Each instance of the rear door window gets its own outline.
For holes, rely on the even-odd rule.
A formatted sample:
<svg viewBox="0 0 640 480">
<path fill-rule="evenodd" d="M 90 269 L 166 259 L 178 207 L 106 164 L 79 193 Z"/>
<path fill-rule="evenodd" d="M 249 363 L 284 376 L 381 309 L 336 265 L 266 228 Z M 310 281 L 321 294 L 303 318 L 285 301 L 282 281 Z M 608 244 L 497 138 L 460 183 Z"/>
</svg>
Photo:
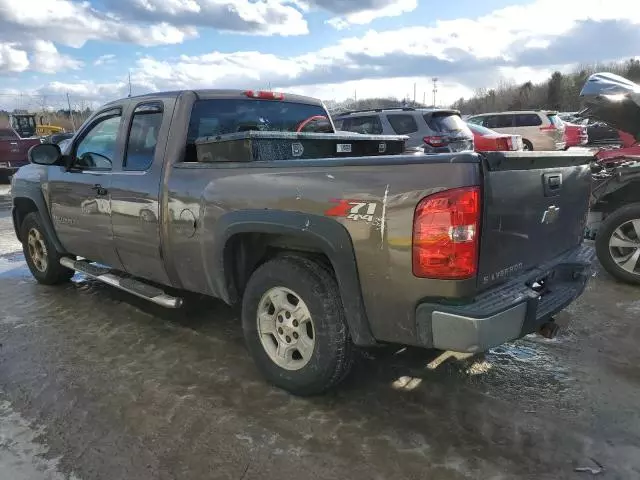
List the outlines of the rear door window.
<svg viewBox="0 0 640 480">
<path fill-rule="evenodd" d="M 337 129 L 363 134 L 371 134 L 375 135 L 383 133 L 383 127 L 379 117 L 376 115 L 368 115 L 366 116 L 362 116 L 346 117 L 338 120 Z"/>
<path fill-rule="evenodd" d="M 404 135 L 414 133 L 418 131 L 418 127 L 416 121 L 412 115 L 402 114 L 392 114 L 386 116 L 393 129 L 396 134 L 400 135 Z"/>
<path fill-rule="evenodd" d="M 127 144 L 127 148 L 123 165 L 123 170 L 134 171 L 143 171 L 148 169 L 153 162 L 160 128 L 162 123 L 163 113 L 163 109 L 161 104 L 147 104 L 140 105 L 135 109 L 132 120 Z"/>
<path fill-rule="evenodd" d="M 512 128 L 514 125 L 514 115 L 506 114 L 504 115 L 495 115 L 487 117 L 483 125 L 489 129 L 502 128 Z"/>
<path fill-rule="evenodd" d="M 442 133 L 457 132 L 461 131 L 470 134 L 469 129 L 467 125 L 458 114 L 450 112 L 433 112 L 435 113 L 425 114 L 424 117 L 425 121 L 431 130 L 437 133 Z"/>
<path fill-rule="evenodd" d="M 530 114 L 518 114 L 514 117 L 516 117 L 516 127 L 527 127 L 538 126 L 542 125 L 542 120 L 538 114 L 532 113 Z"/>
<path fill-rule="evenodd" d="M 478 125 L 483 125 L 483 123 L 486 118 L 481 116 L 482 117 L 477 117 L 469 118 L 467 121 L 468 123 Z"/>
</svg>

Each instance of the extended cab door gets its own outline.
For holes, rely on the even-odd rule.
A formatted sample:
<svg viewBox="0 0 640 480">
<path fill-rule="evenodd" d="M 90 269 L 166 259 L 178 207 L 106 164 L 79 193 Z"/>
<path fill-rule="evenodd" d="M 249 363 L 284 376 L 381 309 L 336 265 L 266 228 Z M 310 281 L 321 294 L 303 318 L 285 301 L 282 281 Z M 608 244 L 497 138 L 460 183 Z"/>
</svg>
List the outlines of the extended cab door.
<svg viewBox="0 0 640 480">
<path fill-rule="evenodd" d="M 67 171 L 64 167 L 52 168 L 49 173 L 49 195 L 52 220 L 61 243 L 68 252 L 117 269 L 122 269 L 114 244 L 111 223 L 111 209 L 109 193 L 113 165 L 122 160 L 122 108 L 111 108 L 94 117 L 75 138 L 70 151 L 73 166 Z"/>
<path fill-rule="evenodd" d="M 175 98 L 156 99 L 148 98 L 131 106 L 126 119 L 126 144 L 123 159 L 113 171 L 111 189 L 111 206 L 114 241 L 125 271 L 132 275 L 166 284 L 171 283 L 165 271 L 161 240 L 160 221 L 161 216 L 160 197 L 164 156 Z"/>
</svg>

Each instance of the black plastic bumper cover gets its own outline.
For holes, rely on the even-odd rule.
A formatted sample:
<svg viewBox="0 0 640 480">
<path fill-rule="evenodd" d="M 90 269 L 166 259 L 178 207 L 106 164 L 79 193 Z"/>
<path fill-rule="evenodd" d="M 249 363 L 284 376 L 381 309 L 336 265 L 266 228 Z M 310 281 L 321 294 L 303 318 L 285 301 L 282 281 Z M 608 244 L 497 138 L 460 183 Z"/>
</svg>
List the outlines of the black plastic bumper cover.
<svg viewBox="0 0 640 480">
<path fill-rule="evenodd" d="M 591 266 L 595 256 L 595 250 L 590 246 L 583 245 L 499 286 L 481 294 L 469 303 L 454 306 L 432 303 L 421 303 L 416 310 L 416 325 L 420 344 L 428 348 L 474 353 L 483 351 L 511 340 L 522 337 L 537 330 L 537 328 L 571 303 L 581 295 L 591 274 Z"/>
</svg>

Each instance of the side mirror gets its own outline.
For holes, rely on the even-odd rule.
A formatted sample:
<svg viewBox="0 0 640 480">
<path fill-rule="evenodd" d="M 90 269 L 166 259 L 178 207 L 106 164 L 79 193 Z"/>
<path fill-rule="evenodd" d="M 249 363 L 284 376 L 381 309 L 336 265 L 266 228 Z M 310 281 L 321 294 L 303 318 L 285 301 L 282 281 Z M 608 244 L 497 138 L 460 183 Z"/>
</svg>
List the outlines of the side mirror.
<svg viewBox="0 0 640 480">
<path fill-rule="evenodd" d="M 62 158 L 61 151 L 58 145 L 52 144 L 38 144 L 31 147 L 28 152 L 29 161 L 34 164 L 45 165 L 54 165 L 59 164 Z"/>
</svg>

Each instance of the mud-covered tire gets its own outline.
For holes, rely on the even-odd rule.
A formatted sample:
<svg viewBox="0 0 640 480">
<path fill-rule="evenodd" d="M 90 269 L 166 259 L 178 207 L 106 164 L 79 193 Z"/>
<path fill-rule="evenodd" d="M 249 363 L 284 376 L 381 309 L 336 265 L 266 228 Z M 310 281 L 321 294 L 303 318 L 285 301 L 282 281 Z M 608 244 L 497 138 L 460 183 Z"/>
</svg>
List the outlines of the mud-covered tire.
<svg viewBox="0 0 640 480">
<path fill-rule="evenodd" d="M 638 261 L 635 273 L 625 270 L 614 258 L 610 247 L 610 243 L 615 232 L 622 226 L 634 220 L 640 220 L 640 202 L 622 207 L 615 211 L 607 217 L 599 227 L 596 237 L 596 250 L 598 259 L 605 270 L 614 277 L 623 282 L 633 284 L 640 284 L 640 261 Z M 636 232 L 638 238 L 638 248 L 640 251 L 640 231 Z M 625 251 L 615 250 L 624 258 Z"/>
<path fill-rule="evenodd" d="M 23 221 L 21 227 L 21 236 L 24 255 L 28 266 L 33 276 L 39 283 L 49 285 L 55 285 L 68 282 L 74 274 L 74 271 L 60 265 L 60 256 L 55 247 L 47 235 L 38 213 L 32 212 L 27 215 Z M 35 251 L 39 249 L 34 247 L 33 242 L 40 243 L 40 253 L 36 255 Z M 42 260 L 42 253 L 46 259 L 46 265 Z M 32 240 L 31 248 L 29 241 Z"/>
<path fill-rule="evenodd" d="M 291 255 L 276 258 L 265 263 L 256 270 L 251 277 L 244 292 L 242 307 L 242 324 L 247 347 L 258 368 L 270 383 L 295 395 L 304 396 L 321 394 L 340 383 L 348 374 L 352 366 L 354 353 L 337 284 L 331 272 L 325 267 L 308 258 Z M 314 346 L 306 364 L 296 369 L 285 368 L 277 363 L 267 351 L 265 335 L 259 331 L 258 316 L 261 312 L 265 315 L 265 302 L 270 303 L 267 297 L 269 293 L 280 289 L 291 292 L 300 299 L 310 315 L 314 334 Z M 274 345 L 279 345 L 276 330 L 272 336 Z M 273 317 L 275 322 L 279 321 L 278 310 L 274 310 Z"/>
</svg>

